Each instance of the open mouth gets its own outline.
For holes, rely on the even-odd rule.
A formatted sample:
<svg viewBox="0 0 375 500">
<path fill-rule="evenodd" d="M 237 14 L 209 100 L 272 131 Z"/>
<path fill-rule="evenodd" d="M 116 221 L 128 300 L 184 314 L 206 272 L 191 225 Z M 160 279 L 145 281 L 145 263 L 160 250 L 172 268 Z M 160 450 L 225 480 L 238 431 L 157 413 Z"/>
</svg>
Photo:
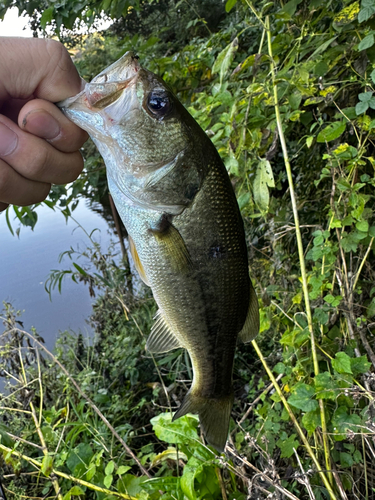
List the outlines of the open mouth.
<svg viewBox="0 0 375 500">
<path fill-rule="evenodd" d="M 123 92 L 130 84 L 134 79 L 140 68 L 137 56 L 131 52 L 127 52 L 117 61 L 97 75 L 91 82 L 86 84 L 84 90 L 75 96 L 66 99 L 57 103 L 57 106 L 65 110 L 73 109 L 77 110 L 92 109 L 101 110 L 112 104 L 120 98 Z"/>
</svg>

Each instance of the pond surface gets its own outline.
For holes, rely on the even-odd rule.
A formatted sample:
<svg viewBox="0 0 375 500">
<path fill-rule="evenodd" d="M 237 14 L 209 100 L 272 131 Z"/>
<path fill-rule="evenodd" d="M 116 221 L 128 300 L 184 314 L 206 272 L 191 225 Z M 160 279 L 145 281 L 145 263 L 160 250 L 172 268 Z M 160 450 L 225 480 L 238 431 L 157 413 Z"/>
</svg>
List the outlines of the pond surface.
<svg viewBox="0 0 375 500">
<path fill-rule="evenodd" d="M 83 250 L 91 243 L 82 229 L 70 218 L 67 224 L 63 215 L 58 211 L 53 211 L 44 204 L 37 208 L 38 220 L 33 232 L 29 227 L 21 227 L 20 236 L 12 236 L 6 223 L 5 213 L 0 213 L 0 311 L 3 301 L 11 302 L 15 309 L 24 311 L 21 318 L 27 331 L 33 326 L 44 339 L 48 348 L 53 349 L 58 333 L 70 329 L 78 333 L 79 331 L 86 337 L 91 335 L 91 329 L 86 321 L 91 312 L 92 299 L 89 295 L 88 287 L 82 283 L 78 284 L 74 283 L 69 276 L 63 280 L 61 295 L 56 288 L 52 293 L 52 302 L 44 288 L 45 283 L 52 269 L 71 269 L 72 261 L 66 256 L 60 264 L 58 261 L 60 253 L 69 250 L 71 246 Z M 79 224 L 89 233 L 96 228 L 93 238 L 101 244 L 102 250 L 108 248 L 111 236 L 106 221 L 99 215 L 88 208 L 81 200 L 73 215 Z M 77 262 L 82 268 L 85 262 L 81 257 Z M 18 227 L 18 221 L 14 221 L 13 229 Z"/>
</svg>

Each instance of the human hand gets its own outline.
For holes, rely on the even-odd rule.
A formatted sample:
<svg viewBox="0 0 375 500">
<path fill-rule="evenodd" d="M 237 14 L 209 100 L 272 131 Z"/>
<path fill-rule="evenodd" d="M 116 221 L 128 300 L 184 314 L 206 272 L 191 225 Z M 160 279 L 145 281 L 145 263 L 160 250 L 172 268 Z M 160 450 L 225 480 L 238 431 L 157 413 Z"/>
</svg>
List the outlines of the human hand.
<svg viewBox="0 0 375 500">
<path fill-rule="evenodd" d="M 83 167 L 83 161 L 79 149 L 87 139 L 87 134 L 64 116 L 54 103 L 76 94 L 81 90 L 82 82 L 67 51 L 59 42 L 47 39 L 0 37 L 0 211 L 4 210 L 9 204 L 28 205 L 44 200 L 48 194 L 52 183 L 63 184 L 71 182 L 77 178 Z"/>
</svg>

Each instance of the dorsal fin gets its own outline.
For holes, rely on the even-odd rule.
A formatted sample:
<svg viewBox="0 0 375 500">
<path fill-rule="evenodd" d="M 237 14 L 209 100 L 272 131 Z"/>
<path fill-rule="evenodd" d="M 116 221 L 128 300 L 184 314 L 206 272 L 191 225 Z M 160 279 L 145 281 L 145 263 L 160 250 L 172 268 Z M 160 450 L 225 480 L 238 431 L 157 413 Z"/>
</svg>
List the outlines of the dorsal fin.
<svg viewBox="0 0 375 500">
<path fill-rule="evenodd" d="M 162 315 L 160 309 L 155 316 L 155 322 L 152 328 L 146 344 L 146 349 L 153 353 L 160 353 L 167 352 L 176 348 L 183 347 Z"/>
<path fill-rule="evenodd" d="M 250 282 L 250 297 L 248 311 L 246 319 L 243 327 L 238 336 L 238 340 L 244 343 L 250 342 L 256 337 L 259 331 L 259 315 L 258 300 L 254 288 Z"/>
<path fill-rule="evenodd" d="M 141 262 L 137 251 L 133 240 L 129 234 L 128 235 L 129 245 L 134 264 L 139 275 L 144 283 L 148 286 L 150 286 L 149 285 L 145 272 L 144 268 Z"/>
</svg>

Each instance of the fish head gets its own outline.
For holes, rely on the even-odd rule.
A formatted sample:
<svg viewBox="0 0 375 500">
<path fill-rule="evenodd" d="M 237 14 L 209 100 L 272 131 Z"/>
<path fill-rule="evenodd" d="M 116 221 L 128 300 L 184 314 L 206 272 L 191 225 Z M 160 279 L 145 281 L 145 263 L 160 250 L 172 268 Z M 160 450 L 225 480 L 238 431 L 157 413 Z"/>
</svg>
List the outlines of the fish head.
<svg viewBox="0 0 375 500">
<path fill-rule="evenodd" d="M 57 104 L 67 116 L 79 126 L 87 131 L 96 144 L 106 163 L 110 188 L 120 190 L 134 204 L 175 214 L 180 213 L 191 201 L 200 187 L 203 170 L 197 154 L 196 127 L 202 132 L 200 128 L 161 78 L 140 66 L 138 58 L 133 52 L 127 52 L 118 60 L 95 77 L 78 95 Z"/>
</svg>

